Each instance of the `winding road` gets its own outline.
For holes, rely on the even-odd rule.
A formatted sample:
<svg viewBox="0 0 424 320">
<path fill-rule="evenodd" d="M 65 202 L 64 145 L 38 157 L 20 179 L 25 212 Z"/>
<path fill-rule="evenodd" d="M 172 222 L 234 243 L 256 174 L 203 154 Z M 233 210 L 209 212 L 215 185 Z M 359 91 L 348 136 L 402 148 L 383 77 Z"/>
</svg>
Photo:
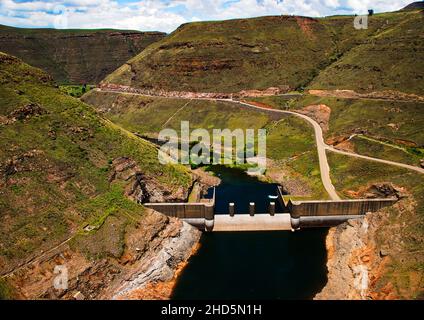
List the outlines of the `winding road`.
<svg viewBox="0 0 424 320">
<path fill-rule="evenodd" d="M 303 119 L 310 123 L 314 130 L 315 135 L 321 175 L 321 179 L 324 187 L 332 200 L 339 200 L 341 199 L 337 193 L 330 176 L 330 168 L 328 162 L 326 151 L 329 151 L 353 157 L 395 166 L 415 171 L 424 175 L 424 169 L 414 166 L 402 163 L 366 156 L 337 149 L 332 146 L 326 144 L 323 137 L 322 127 L 313 119 L 303 114 L 292 111 L 284 110 L 262 107 L 249 103 L 231 99 L 201 98 L 191 98 L 191 100 L 201 100 L 220 101 L 232 103 L 259 110 L 273 113 L 294 115 Z M 126 92 L 122 92 L 117 90 L 113 90 L 96 89 L 96 91 L 103 92 L 112 92 L 125 94 L 146 96 L 145 94 Z M 163 96 L 164 99 L 169 97 Z M 154 96 L 158 98 L 162 96 Z M 179 98 L 183 100 L 187 98 Z"/>
<path fill-rule="evenodd" d="M 271 109 L 257 106 L 249 103 L 233 101 L 233 102 L 252 108 L 264 110 L 271 112 L 289 114 L 297 116 L 309 122 L 313 126 L 315 134 L 317 148 L 322 182 L 327 192 L 332 200 L 339 200 L 341 199 L 338 195 L 333 184 L 332 184 L 330 176 L 330 170 L 327 158 L 326 151 L 328 147 L 325 143 L 323 137 L 322 130 L 320 126 L 316 121 L 309 117 L 305 115 L 290 111 L 281 110 L 277 109 Z"/>
<path fill-rule="evenodd" d="M 322 129 L 316 121 L 305 115 L 296 112 L 262 107 L 244 102 L 237 101 L 226 99 L 222 99 L 221 101 L 231 102 L 246 106 L 250 108 L 264 110 L 268 112 L 283 113 L 297 116 L 309 122 L 313 126 L 315 134 L 318 155 L 322 182 L 327 192 L 332 200 L 341 200 L 337 193 L 334 186 L 331 181 L 330 174 L 330 170 L 326 153 L 327 150 L 333 152 L 349 156 L 396 166 L 416 171 L 420 173 L 424 174 L 424 169 L 414 166 L 396 162 L 357 154 L 344 151 L 337 149 L 332 146 L 326 144 L 323 137 Z"/>
</svg>

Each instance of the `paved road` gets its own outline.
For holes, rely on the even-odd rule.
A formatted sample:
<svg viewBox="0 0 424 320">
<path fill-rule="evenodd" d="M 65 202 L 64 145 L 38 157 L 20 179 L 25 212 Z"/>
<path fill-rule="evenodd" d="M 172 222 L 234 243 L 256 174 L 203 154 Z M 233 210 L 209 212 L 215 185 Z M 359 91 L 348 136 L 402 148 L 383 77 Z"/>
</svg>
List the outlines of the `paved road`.
<svg viewBox="0 0 424 320">
<path fill-rule="evenodd" d="M 242 105 L 251 108 L 269 112 L 289 114 L 302 118 L 311 124 L 315 133 L 318 156 L 322 182 L 324 187 L 332 200 L 339 200 L 340 198 L 337 193 L 334 186 L 331 181 L 330 174 L 330 170 L 326 153 L 326 151 L 329 151 L 349 156 L 377 162 L 404 168 L 415 171 L 424 175 L 424 169 L 414 166 L 392 161 L 375 158 L 339 150 L 325 143 L 324 140 L 322 130 L 320 126 L 315 120 L 305 115 L 292 111 L 282 110 L 262 107 L 247 103 L 230 99 L 197 98 L 193 98 L 193 100 L 201 100 L 222 101 Z M 115 91 L 111 91 L 114 92 L 139 95 L 143 95 L 144 94 L 131 93 Z M 106 90 L 102 90 L 98 89 L 98 91 L 109 92 Z"/>
<path fill-rule="evenodd" d="M 355 157 L 382 163 L 390 165 L 392 165 L 404 168 L 418 172 L 422 174 L 424 174 L 424 169 L 419 167 L 401 163 L 391 161 L 377 158 L 370 157 L 358 154 L 352 153 L 337 149 L 332 146 L 327 146 L 327 150 L 329 150 L 333 152 L 341 154 Z"/>
<path fill-rule="evenodd" d="M 328 163 L 326 152 L 328 147 L 325 143 L 323 137 L 322 130 L 318 123 L 312 119 L 305 115 L 290 111 L 274 109 L 265 108 L 243 102 L 239 102 L 233 101 L 234 102 L 252 108 L 264 110 L 271 112 L 289 114 L 297 116 L 307 121 L 313 126 L 315 133 L 317 149 L 318 153 L 320 170 L 321 174 L 321 179 L 324 187 L 332 200 L 341 200 L 337 193 L 334 186 L 331 181 L 330 174 L 330 169 Z"/>
<path fill-rule="evenodd" d="M 305 115 L 296 112 L 266 108 L 243 102 L 232 101 L 233 102 L 252 108 L 270 111 L 277 113 L 283 113 L 295 115 L 309 122 L 313 127 L 315 132 L 316 142 L 319 157 L 319 161 L 322 181 L 325 188 L 333 200 L 340 199 L 335 190 L 330 177 L 330 171 L 326 154 L 326 150 L 341 154 L 354 157 L 386 164 L 400 167 L 415 171 L 424 174 L 424 169 L 414 166 L 402 163 L 361 155 L 340 150 L 337 149 L 332 146 L 326 144 L 324 141 L 322 130 L 319 124 L 315 120 Z M 226 99 L 224 101 L 229 101 L 231 100 Z"/>
</svg>

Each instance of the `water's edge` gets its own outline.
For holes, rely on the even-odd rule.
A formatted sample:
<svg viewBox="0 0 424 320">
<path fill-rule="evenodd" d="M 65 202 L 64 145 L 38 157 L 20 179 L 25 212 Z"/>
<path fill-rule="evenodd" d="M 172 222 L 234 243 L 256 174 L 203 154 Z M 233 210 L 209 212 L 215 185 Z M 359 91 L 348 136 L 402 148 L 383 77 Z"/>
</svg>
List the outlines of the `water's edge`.
<svg viewBox="0 0 424 320">
<path fill-rule="evenodd" d="M 171 298 L 176 300 L 187 299 L 311 299 L 322 290 L 327 282 L 327 260 L 326 239 L 328 228 L 302 230 L 294 233 L 287 231 L 265 232 L 232 232 L 224 233 L 216 232 L 203 234 L 200 240 L 200 248 L 189 260 L 179 276 L 172 291 Z M 265 183 L 244 174 L 241 170 L 225 168 L 216 168 L 216 172 L 220 177 L 223 183 L 216 188 L 217 199 L 217 212 L 225 211 L 228 206 L 228 201 L 234 201 L 241 212 L 247 208 L 247 204 L 253 197 L 256 202 L 266 198 L 265 203 L 257 204 L 259 208 L 266 208 L 267 195 L 272 192 L 275 185 Z"/>
</svg>

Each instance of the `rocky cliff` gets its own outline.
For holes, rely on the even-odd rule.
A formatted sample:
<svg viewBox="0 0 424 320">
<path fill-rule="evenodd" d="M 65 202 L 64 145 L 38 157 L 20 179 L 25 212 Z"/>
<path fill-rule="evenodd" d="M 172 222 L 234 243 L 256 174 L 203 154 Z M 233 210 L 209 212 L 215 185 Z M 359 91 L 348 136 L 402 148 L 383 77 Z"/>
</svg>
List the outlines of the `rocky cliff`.
<svg viewBox="0 0 424 320">
<path fill-rule="evenodd" d="M 195 250 L 200 236 L 200 231 L 193 227 L 175 218 L 169 218 L 155 211 L 147 210 L 143 217 L 133 226 L 129 227 L 125 235 L 124 248 L 121 255 L 117 255 L 110 251 L 106 256 L 94 259 L 75 247 L 74 241 L 87 241 L 79 239 L 64 243 L 48 252 L 22 267 L 15 270 L 5 278 L 9 286 L 16 288 L 15 297 L 22 299 L 133 299 L 166 299 L 170 297 L 178 273 Z M 87 246 L 100 245 L 95 243 L 96 235 L 92 234 L 84 237 L 89 237 Z M 115 219 L 112 225 L 119 226 L 119 222 Z M 102 239 L 106 243 L 114 239 Z M 97 233 L 103 232 L 98 229 Z M 113 234 L 107 235 L 112 238 Z"/>
<path fill-rule="evenodd" d="M 315 299 L 320 300 L 358 299 L 367 300 L 416 299 L 422 297 L 424 291 L 423 286 L 424 279 L 422 271 L 414 266 L 415 261 L 422 261 L 422 250 L 411 250 L 410 245 L 406 245 L 407 240 L 406 231 L 408 222 L 400 223 L 400 217 L 413 215 L 417 205 L 412 194 L 400 194 L 401 200 L 392 207 L 383 209 L 375 213 L 368 214 L 364 219 L 351 221 L 330 229 L 327 239 L 328 260 L 327 264 L 328 272 L 328 283 L 320 293 L 316 295 Z M 415 236 L 417 242 L 420 237 L 418 232 Z"/>
<path fill-rule="evenodd" d="M 151 44 L 164 38 L 166 34 L 158 32 L 147 32 L 116 30 L 66 30 L 44 29 L 28 29 L 14 28 L 0 25 L 0 51 L 13 55 L 32 65 L 48 72 L 58 83 L 65 84 L 96 84 L 110 73 Z"/>
</svg>

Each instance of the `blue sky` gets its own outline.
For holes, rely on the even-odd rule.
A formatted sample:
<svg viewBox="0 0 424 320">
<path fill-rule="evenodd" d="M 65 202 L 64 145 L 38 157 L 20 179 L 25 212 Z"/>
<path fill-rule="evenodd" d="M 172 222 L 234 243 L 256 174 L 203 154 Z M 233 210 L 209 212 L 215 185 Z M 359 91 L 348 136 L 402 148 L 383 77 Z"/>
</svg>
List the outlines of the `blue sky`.
<svg viewBox="0 0 424 320">
<path fill-rule="evenodd" d="M 411 0 L 0 0 L 0 24 L 21 27 L 87 28 L 112 28 L 170 32 L 183 23 L 194 21 L 209 20 L 218 20 L 236 18 L 242 18 L 265 15 L 292 14 L 310 16 L 322 16 L 338 14 L 363 14 L 371 7 L 377 12 L 398 10 L 413 1 Z"/>
</svg>

